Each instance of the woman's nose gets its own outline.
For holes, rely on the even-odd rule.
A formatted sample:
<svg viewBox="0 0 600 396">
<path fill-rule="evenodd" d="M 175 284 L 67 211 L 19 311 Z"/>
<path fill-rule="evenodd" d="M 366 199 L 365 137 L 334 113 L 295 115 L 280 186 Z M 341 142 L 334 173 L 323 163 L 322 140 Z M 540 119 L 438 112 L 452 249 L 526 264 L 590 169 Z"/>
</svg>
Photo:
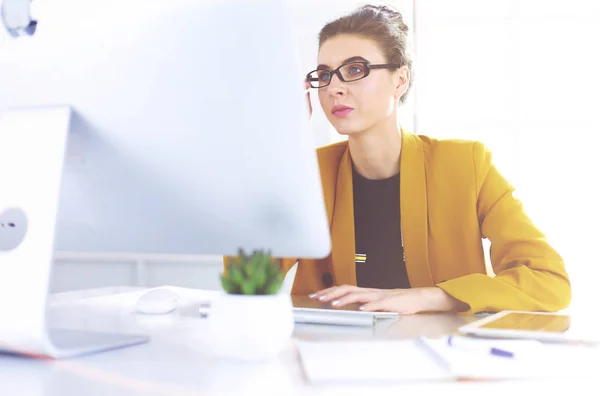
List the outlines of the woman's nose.
<svg viewBox="0 0 600 396">
<path fill-rule="evenodd" d="M 338 75 L 334 75 L 330 83 L 327 87 L 327 90 L 329 94 L 333 96 L 338 96 L 343 95 L 347 92 L 346 91 L 345 83 L 340 80 L 337 76 Z"/>
</svg>

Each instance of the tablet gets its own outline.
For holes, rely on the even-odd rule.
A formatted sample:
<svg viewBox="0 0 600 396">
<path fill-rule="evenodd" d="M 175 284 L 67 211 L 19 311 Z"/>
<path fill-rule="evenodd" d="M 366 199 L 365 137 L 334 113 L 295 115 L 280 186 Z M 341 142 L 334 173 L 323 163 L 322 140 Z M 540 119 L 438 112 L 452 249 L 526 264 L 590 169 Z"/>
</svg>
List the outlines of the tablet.
<svg viewBox="0 0 600 396">
<path fill-rule="evenodd" d="M 572 316 L 562 313 L 533 312 L 517 311 L 502 311 L 458 328 L 459 332 L 470 335 L 495 338 L 532 339 L 543 341 L 560 341 L 589 342 L 596 343 L 600 342 L 600 334 L 597 327 L 590 323 L 590 326 L 584 326 L 582 322 L 574 322 Z"/>
<path fill-rule="evenodd" d="M 295 323 L 304 323 L 334 325 L 359 326 L 375 326 L 380 320 L 389 319 L 398 319 L 400 314 L 391 312 L 369 312 L 359 310 L 359 304 L 349 304 L 342 307 L 334 307 L 329 303 L 322 302 L 310 298 L 306 296 L 292 295 L 292 300 Z"/>
</svg>

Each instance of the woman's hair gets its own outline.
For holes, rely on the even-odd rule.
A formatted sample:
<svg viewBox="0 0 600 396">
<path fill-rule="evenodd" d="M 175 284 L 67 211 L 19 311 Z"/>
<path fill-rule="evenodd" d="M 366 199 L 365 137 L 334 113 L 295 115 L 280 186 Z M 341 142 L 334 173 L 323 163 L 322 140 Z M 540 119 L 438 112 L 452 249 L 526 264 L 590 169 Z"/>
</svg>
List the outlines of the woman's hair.
<svg viewBox="0 0 600 396">
<path fill-rule="evenodd" d="M 326 40 L 341 34 L 349 34 L 358 35 L 374 40 L 384 55 L 387 63 L 396 63 L 408 68 L 410 77 L 408 89 L 400 99 L 403 104 L 412 84 L 412 61 L 409 53 L 408 28 L 400 13 L 386 6 L 365 5 L 325 25 L 319 33 L 319 49 Z"/>
</svg>

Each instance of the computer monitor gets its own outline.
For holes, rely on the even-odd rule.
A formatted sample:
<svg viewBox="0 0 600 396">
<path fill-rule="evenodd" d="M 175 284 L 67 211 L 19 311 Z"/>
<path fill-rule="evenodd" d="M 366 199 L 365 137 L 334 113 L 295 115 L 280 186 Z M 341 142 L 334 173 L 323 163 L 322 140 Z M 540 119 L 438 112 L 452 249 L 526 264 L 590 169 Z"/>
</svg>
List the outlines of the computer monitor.
<svg viewBox="0 0 600 396">
<path fill-rule="evenodd" d="M 302 69 L 296 55 L 293 29 L 287 16 L 285 0 L 220 0 L 208 1 L 186 0 L 35 0 L 31 8 L 37 24 L 35 35 L 16 39 L 3 32 L 0 36 L 0 117 L 12 109 L 31 109 L 62 105 L 72 108 L 56 218 L 55 250 L 64 251 L 158 254 L 237 254 L 238 248 L 270 250 L 274 256 L 297 257 L 325 257 L 330 252 L 330 238 L 313 138 L 309 129 Z M 26 153 L 19 153 L 19 158 L 0 157 L 0 183 L 14 176 L 39 200 L 50 199 L 45 189 L 44 158 L 32 158 L 34 147 L 52 131 L 41 129 L 32 133 Z M 3 152 L 16 145 L 13 131 L 0 130 Z M 19 205 L 0 187 L 0 209 Z M 40 166 L 36 172 L 24 173 L 24 168 Z"/>
<path fill-rule="evenodd" d="M 316 152 L 309 128 L 302 73 L 296 56 L 294 36 L 283 0 L 35 0 L 30 11 L 37 24 L 28 23 L 17 33 L 34 33 L 13 37 L 0 24 L 0 323 L 0 349 L 62 358 L 147 341 L 145 336 L 47 331 L 45 309 L 53 255 L 56 251 L 183 255 L 210 254 L 235 255 L 239 250 L 268 249 L 274 256 L 315 258 L 328 256 L 330 249 L 329 226 L 323 196 Z M 30 5 L 21 0 L 21 7 L 0 10 L 5 21 L 20 21 L 22 16 L 7 15 L 15 10 L 28 13 Z"/>
</svg>

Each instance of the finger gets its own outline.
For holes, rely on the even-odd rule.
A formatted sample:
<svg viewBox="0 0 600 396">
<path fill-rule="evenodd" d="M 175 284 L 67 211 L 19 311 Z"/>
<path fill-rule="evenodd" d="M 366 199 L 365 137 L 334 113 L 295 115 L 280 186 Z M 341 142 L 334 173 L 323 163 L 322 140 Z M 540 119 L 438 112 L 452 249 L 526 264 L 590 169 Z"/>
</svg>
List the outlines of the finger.
<svg viewBox="0 0 600 396">
<path fill-rule="evenodd" d="M 346 285 L 336 286 L 331 288 L 325 289 L 316 293 L 312 298 L 319 299 L 317 300 L 328 302 L 339 298 L 349 293 L 355 292 L 365 291 L 369 289 L 363 289 L 356 286 Z"/>
<path fill-rule="evenodd" d="M 349 304 L 356 303 L 360 303 L 362 304 L 375 302 L 382 299 L 383 297 L 382 293 L 377 291 L 370 291 L 366 292 L 352 292 L 336 300 L 332 301 L 332 305 L 337 307 L 341 307 Z"/>
<path fill-rule="evenodd" d="M 397 312 L 401 314 L 406 315 L 413 314 L 419 311 L 413 307 L 406 305 L 404 300 L 406 300 L 400 296 L 389 296 L 382 299 L 376 300 L 372 302 L 368 302 L 360 307 L 360 310 L 372 312 L 376 311 L 387 312 Z"/>
<path fill-rule="evenodd" d="M 323 291 L 318 293 L 317 299 L 321 301 L 328 302 L 333 300 L 338 299 L 343 296 L 354 291 L 358 291 L 359 289 L 358 287 L 349 285 L 341 285 L 343 286 L 338 286 L 323 290 Z"/>
<path fill-rule="evenodd" d="M 328 293 L 334 290 L 340 286 L 334 286 L 332 287 L 326 288 L 310 294 L 309 295 L 310 298 L 318 299 L 319 297 Z"/>
<path fill-rule="evenodd" d="M 316 292 L 309 294 L 309 298 L 314 299 L 320 299 L 325 295 L 326 295 L 336 289 L 339 286 L 336 286 L 332 287 L 320 290 Z"/>
<path fill-rule="evenodd" d="M 359 307 L 360 310 L 370 312 L 381 311 L 385 312 L 389 312 L 389 302 L 384 301 L 387 299 L 382 299 L 369 302 L 367 302 Z"/>
</svg>

